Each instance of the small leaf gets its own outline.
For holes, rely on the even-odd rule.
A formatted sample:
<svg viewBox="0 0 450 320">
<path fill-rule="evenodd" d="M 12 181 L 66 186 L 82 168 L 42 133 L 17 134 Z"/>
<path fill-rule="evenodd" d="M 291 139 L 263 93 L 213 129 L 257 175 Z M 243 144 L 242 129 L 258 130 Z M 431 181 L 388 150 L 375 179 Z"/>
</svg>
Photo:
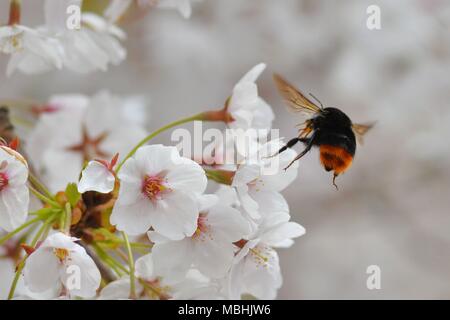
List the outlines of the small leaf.
<svg viewBox="0 0 450 320">
<path fill-rule="evenodd" d="M 43 208 L 34 212 L 30 213 L 30 215 L 38 216 L 39 217 L 43 220 L 46 220 L 51 215 L 61 211 L 61 209 L 49 208 Z"/>
<path fill-rule="evenodd" d="M 72 208 L 75 207 L 75 206 L 80 199 L 81 198 L 81 194 L 78 191 L 77 185 L 74 183 L 69 183 L 66 188 L 65 193 L 66 196 Z"/>
</svg>

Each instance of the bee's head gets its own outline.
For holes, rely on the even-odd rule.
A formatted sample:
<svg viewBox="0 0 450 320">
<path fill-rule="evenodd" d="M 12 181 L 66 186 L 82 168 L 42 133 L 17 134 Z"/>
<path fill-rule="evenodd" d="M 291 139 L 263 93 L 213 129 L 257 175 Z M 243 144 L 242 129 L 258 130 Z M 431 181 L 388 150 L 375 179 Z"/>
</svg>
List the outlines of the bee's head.
<svg viewBox="0 0 450 320">
<path fill-rule="evenodd" d="M 343 112 L 336 108 L 328 107 L 323 109 L 322 113 L 321 113 L 323 118 L 326 123 L 329 123 L 335 126 L 349 127 L 353 124 L 352 123 L 351 119 Z"/>
</svg>

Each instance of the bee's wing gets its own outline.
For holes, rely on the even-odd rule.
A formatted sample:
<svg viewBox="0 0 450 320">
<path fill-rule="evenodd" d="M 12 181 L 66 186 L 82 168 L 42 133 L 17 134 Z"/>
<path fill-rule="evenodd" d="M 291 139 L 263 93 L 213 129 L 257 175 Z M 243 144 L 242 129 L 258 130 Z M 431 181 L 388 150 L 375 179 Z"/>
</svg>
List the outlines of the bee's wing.
<svg viewBox="0 0 450 320">
<path fill-rule="evenodd" d="M 373 127 L 375 123 L 369 123 L 365 124 L 352 124 L 352 127 L 353 131 L 355 134 L 358 141 L 362 146 L 363 142 L 363 138 L 366 133 Z"/>
<path fill-rule="evenodd" d="M 323 110 L 311 101 L 303 94 L 292 85 L 285 80 L 278 74 L 274 74 L 273 77 L 276 85 L 280 93 L 281 94 L 291 110 L 295 112 L 318 113 Z"/>
</svg>

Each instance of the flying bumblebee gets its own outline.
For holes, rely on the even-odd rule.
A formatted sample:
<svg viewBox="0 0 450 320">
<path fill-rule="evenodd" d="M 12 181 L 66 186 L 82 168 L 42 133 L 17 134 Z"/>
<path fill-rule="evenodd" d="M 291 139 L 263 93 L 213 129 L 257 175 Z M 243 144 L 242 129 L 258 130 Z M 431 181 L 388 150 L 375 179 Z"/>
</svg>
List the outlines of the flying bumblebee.
<svg viewBox="0 0 450 320">
<path fill-rule="evenodd" d="M 298 160 L 311 150 L 313 146 L 319 147 L 320 153 L 320 161 L 326 171 L 333 171 L 333 185 L 338 188 L 335 182 L 336 177 L 344 172 L 351 166 L 356 150 L 356 139 L 362 145 L 363 137 L 368 130 L 373 127 L 373 124 L 360 124 L 352 123 L 351 119 L 343 112 L 339 109 L 330 107 L 324 108 L 321 102 L 311 94 L 311 97 L 318 101 L 320 107 L 314 103 L 298 90 L 279 75 L 274 74 L 274 80 L 280 93 L 291 110 L 295 112 L 305 113 L 312 116 L 300 125 L 298 136 L 288 141 L 287 144 L 280 149 L 277 154 L 282 152 L 300 142 L 304 143 L 306 147 L 285 169 L 289 168 L 294 162 Z"/>
</svg>

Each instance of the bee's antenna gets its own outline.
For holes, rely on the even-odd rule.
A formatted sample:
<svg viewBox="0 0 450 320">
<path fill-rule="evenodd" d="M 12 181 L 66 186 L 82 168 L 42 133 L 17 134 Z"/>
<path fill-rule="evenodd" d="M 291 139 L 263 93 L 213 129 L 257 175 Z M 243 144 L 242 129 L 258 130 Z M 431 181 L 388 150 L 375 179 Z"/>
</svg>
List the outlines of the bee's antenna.
<svg viewBox="0 0 450 320">
<path fill-rule="evenodd" d="M 335 180 L 338 175 L 336 174 L 334 174 L 333 177 L 333 186 L 337 189 L 335 190 L 339 190 L 339 189 L 336 183 L 335 184 Z"/>
<path fill-rule="evenodd" d="M 324 109 L 323 105 L 319 99 L 311 93 L 308 94 L 317 101 L 320 105 L 322 110 Z"/>
</svg>

